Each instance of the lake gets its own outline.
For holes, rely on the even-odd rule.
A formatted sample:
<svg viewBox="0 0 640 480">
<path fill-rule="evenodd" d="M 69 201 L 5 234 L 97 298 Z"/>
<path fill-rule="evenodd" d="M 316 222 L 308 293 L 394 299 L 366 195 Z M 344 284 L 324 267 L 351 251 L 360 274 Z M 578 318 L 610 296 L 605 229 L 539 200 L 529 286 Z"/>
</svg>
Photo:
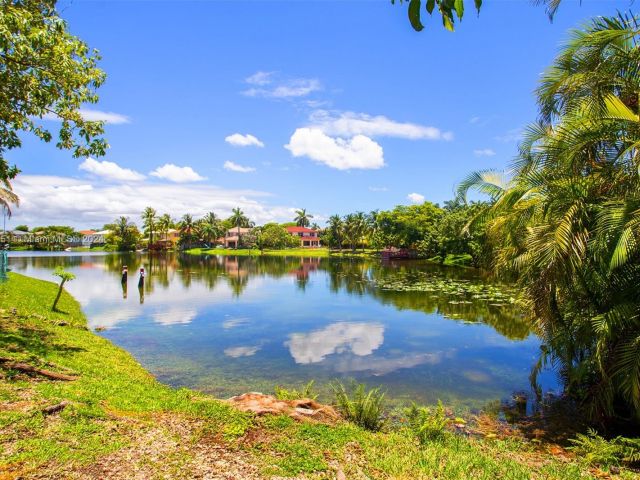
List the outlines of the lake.
<svg viewBox="0 0 640 480">
<path fill-rule="evenodd" d="M 92 329 L 128 351 L 164 384 L 194 388 L 223 398 L 249 391 L 273 392 L 273 386 L 298 387 L 314 378 L 319 391 L 326 394 L 328 383 L 334 379 L 362 381 L 372 386 L 382 386 L 391 401 L 429 403 L 437 401 L 477 409 L 510 397 L 516 391 L 530 392 L 528 377 L 541 345 L 512 301 L 515 294 L 511 286 L 493 284 L 473 269 L 440 266 L 417 261 L 401 261 L 384 264 L 377 260 L 315 258 L 113 254 L 10 252 L 9 265 L 13 271 L 53 282 L 52 270 L 60 264 L 78 277 L 64 287 L 80 302 Z M 138 288 L 138 268 L 145 267 L 147 274 L 142 290 Z M 543 387 L 554 388 L 553 374 L 542 375 Z M 129 266 L 128 284 L 121 284 L 121 265 Z"/>
</svg>

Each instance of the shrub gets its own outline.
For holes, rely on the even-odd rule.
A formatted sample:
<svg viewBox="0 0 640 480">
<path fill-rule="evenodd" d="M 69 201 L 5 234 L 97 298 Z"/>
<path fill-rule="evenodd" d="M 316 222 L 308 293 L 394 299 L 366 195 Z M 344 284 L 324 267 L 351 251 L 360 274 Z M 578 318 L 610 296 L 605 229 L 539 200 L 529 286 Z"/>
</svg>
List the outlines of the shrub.
<svg viewBox="0 0 640 480">
<path fill-rule="evenodd" d="M 434 408 L 424 407 L 418 407 L 415 403 L 406 411 L 407 419 L 409 427 L 414 434 L 422 444 L 432 441 L 444 438 L 449 420 L 446 416 L 444 408 L 441 401 L 438 401 L 438 405 Z"/>
<path fill-rule="evenodd" d="M 338 409 L 346 419 L 368 430 L 377 431 L 381 429 L 384 423 L 383 415 L 384 409 L 384 398 L 385 394 L 381 392 L 379 387 L 368 390 L 364 384 L 352 385 L 352 392 L 351 396 L 342 383 L 336 382 L 330 385 L 334 393 Z"/>
<path fill-rule="evenodd" d="M 605 466 L 610 465 L 618 465 L 622 463 L 633 463 L 640 462 L 640 438 L 632 439 L 619 436 L 609 440 L 602 437 L 593 429 L 589 429 L 588 434 L 578 434 L 575 439 L 570 440 L 573 446 L 568 448 L 585 459 L 589 464 L 597 464 Z"/>
<path fill-rule="evenodd" d="M 314 390 L 314 386 L 315 380 L 310 380 L 301 390 L 293 389 L 288 389 L 278 386 L 274 388 L 276 398 L 279 400 L 296 400 L 306 398 L 317 400 L 318 394 Z"/>
</svg>

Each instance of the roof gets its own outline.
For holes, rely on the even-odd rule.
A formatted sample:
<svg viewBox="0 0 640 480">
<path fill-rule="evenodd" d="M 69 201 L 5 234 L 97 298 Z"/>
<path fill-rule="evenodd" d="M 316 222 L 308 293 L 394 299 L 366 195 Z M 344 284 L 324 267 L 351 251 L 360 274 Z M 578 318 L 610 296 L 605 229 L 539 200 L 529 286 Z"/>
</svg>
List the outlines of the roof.
<svg viewBox="0 0 640 480">
<path fill-rule="evenodd" d="M 316 230 L 305 227 L 293 226 L 289 226 L 291 227 L 285 227 L 288 232 L 291 233 L 317 233 L 317 231 Z"/>
<path fill-rule="evenodd" d="M 96 233 L 96 231 L 94 230 L 80 230 L 79 233 L 83 235 L 92 235 Z"/>
</svg>

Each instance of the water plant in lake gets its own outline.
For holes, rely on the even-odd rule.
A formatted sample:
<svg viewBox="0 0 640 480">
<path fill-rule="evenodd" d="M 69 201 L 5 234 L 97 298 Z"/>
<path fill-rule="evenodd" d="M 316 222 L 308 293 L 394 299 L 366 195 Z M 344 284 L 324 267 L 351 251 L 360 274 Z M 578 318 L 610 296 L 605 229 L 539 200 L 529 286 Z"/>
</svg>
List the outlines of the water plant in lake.
<svg viewBox="0 0 640 480">
<path fill-rule="evenodd" d="M 359 426 L 372 431 L 377 431 L 381 429 L 384 424 L 383 414 L 384 412 L 384 394 L 379 387 L 367 390 L 366 385 L 362 383 L 358 384 L 352 383 L 350 393 L 341 382 L 335 382 L 330 386 L 333 390 L 338 408 L 345 418 Z"/>
</svg>

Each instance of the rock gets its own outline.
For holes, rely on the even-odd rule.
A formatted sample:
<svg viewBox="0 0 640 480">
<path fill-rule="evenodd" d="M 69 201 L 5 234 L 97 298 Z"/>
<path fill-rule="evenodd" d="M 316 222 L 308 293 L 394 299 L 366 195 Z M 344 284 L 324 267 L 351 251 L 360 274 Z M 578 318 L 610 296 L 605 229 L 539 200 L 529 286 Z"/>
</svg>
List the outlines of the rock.
<svg viewBox="0 0 640 480">
<path fill-rule="evenodd" d="M 267 395 L 257 392 L 250 392 L 228 399 L 227 402 L 242 411 L 255 413 L 257 415 L 273 414 L 276 415 L 286 415 L 297 420 L 311 420 L 323 423 L 334 423 L 341 418 L 333 407 L 322 404 L 312 399 L 284 400 L 279 400 L 271 395 Z"/>
</svg>

